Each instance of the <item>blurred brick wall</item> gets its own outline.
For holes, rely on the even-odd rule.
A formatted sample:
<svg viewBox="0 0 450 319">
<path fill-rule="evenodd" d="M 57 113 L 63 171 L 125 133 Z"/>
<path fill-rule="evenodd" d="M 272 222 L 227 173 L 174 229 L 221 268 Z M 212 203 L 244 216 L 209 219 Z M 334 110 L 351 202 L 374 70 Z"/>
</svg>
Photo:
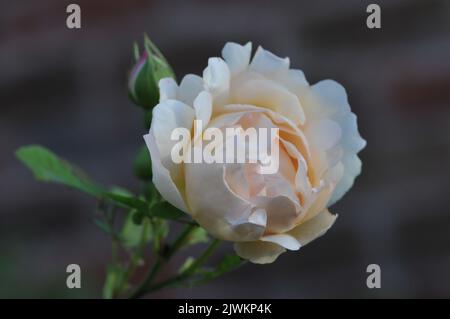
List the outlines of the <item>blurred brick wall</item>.
<svg viewBox="0 0 450 319">
<path fill-rule="evenodd" d="M 99 296 L 102 275 L 110 253 L 108 239 L 91 223 L 95 203 L 85 196 L 59 186 L 35 183 L 31 176 L 13 157 L 13 151 L 20 145 L 32 143 L 44 144 L 84 169 L 95 179 L 105 184 L 116 184 L 138 189 L 130 168 L 134 152 L 142 143 L 143 130 L 140 110 L 128 101 L 126 89 L 127 71 L 131 63 L 131 45 L 146 31 L 167 56 L 180 78 L 185 72 L 201 73 L 209 56 L 218 56 L 225 41 L 252 42 L 291 59 L 293 67 L 302 68 L 311 83 L 327 78 L 336 79 L 347 88 L 351 105 L 359 119 L 360 131 L 369 144 L 361 155 L 365 167 L 353 190 L 331 210 L 340 214 L 338 221 L 325 237 L 296 252 L 282 255 L 276 263 L 268 266 L 247 266 L 211 284 L 198 288 L 166 291 L 159 296 L 168 297 L 450 297 L 450 70 L 450 2 L 443 0 L 375 1 L 382 6 L 382 30 L 368 30 L 365 26 L 367 1 L 256 1 L 74 1 L 82 7 L 82 30 L 69 30 L 65 26 L 67 0 L 0 2 L 0 155 L 0 296 L 45 297 Z M 65 266 L 70 263 L 80 263 L 83 271 L 83 289 L 76 291 L 65 290 Z M 382 289 L 373 291 L 365 287 L 366 267 L 371 262 L 382 266 Z"/>
</svg>

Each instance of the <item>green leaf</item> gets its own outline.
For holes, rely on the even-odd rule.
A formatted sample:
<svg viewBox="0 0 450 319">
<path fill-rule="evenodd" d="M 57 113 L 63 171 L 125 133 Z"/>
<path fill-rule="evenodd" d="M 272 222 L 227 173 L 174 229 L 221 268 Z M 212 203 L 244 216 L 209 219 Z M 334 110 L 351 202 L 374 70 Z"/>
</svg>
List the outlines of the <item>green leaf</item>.
<svg viewBox="0 0 450 319">
<path fill-rule="evenodd" d="M 73 166 L 66 161 L 60 158 L 55 154 L 49 150 L 39 145 L 32 145 L 19 148 L 16 152 L 16 157 L 33 172 L 35 178 L 40 181 L 60 183 L 79 190 L 91 195 L 98 197 L 100 197 L 103 191 L 99 186 L 90 181 L 86 174 L 79 169 Z"/>
<path fill-rule="evenodd" d="M 128 208 L 136 209 L 137 210 L 146 213 L 148 210 L 148 203 L 145 201 L 139 198 L 132 195 L 130 196 L 131 195 L 120 194 L 116 192 L 108 192 L 104 194 L 106 198 L 113 201 L 117 204 L 123 207 Z"/>
<path fill-rule="evenodd" d="M 106 198 L 112 201 L 116 204 L 125 208 L 135 209 L 139 213 L 145 216 L 150 218 L 155 217 L 164 219 L 177 220 L 187 215 L 185 213 L 179 210 L 167 202 L 160 202 L 153 205 L 145 200 L 138 197 L 116 193 L 109 192 L 104 194 Z M 137 221 L 142 217 L 139 216 L 133 219 Z M 151 199 L 152 202 L 155 199 Z"/>
<path fill-rule="evenodd" d="M 111 299 L 115 297 L 115 293 L 116 291 L 119 287 L 122 281 L 122 279 L 124 275 L 124 270 L 121 268 L 115 265 L 109 265 L 107 269 L 107 273 L 105 281 L 103 288 L 103 297 L 106 299 Z"/>
<path fill-rule="evenodd" d="M 133 196 L 133 193 L 130 191 L 122 187 L 118 186 L 113 186 L 112 188 L 111 186 L 110 192 L 118 195 L 127 196 Z"/>
<path fill-rule="evenodd" d="M 166 219 L 168 219 L 177 220 L 187 215 L 184 212 L 173 206 L 167 202 L 161 202 L 159 203 L 154 205 L 151 210 L 150 212 L 151 216 L 158 217 Z"/>
</svg>

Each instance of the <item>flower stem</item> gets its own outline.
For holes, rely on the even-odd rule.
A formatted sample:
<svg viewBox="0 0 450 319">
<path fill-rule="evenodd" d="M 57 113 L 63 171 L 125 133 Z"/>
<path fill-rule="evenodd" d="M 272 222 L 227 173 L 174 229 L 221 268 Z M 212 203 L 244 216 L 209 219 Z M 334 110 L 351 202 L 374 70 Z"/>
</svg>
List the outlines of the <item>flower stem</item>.
<svg viewBox="0 0 450 319">
<path fill-rule="evenodd" d="M 164 255 L 158 254 L 157 255 L 155 262 L 153 266 L 144 280 L 139 286 L 134 293 L 133 292 L 130 296 L 131 299 L 139 298 L 148 292 L 148 288 L 152 283 L 154 279 L 161 269 L 163 265 L 165 265 L 169 260 L 182 245 L 190 234 L 196 227 L 195 225 L 188 225 L 183 231 L 177 238 Z"/>
<path fill-rule="evenodd" d="M 146 233 L 150 225 L 150 220 L 143 220 L 143 228 L 141 232 L 141 236 L 139 245 L 136 251 L 131 255 L 129 263 L 122 278 L 117 290 L 117 294 L 119 297 L 121 293 L 123 293 L 125 286 L 135 271 L 144 253 L 146 241 Z"/>
<path fill-rule="evenodd" d="M 187 269 L 180 274 L 174 277 L 168 279 L 152 286 L 147 290 L 147 293 L 161 289 L 171 287 L 180 283 L 187 279 L 201 266 L 206 262 L 220 243 L 220 240 L 214 239 L 205 250 L 200 257 L 195 260 Z"/>
</svg>

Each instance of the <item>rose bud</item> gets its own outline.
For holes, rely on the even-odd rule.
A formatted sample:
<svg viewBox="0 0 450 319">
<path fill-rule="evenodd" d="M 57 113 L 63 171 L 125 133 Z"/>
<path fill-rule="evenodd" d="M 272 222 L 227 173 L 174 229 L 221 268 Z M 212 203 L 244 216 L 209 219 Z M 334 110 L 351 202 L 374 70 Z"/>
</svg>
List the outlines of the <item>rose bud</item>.
<svg viewBox="0 0 450 319">
<path fill-rule="evenodd" d="M 141 55 L 136 44 L 135 47 L 135 58 L 137 62 L 131 70 L 128 83 L 129 95 L 134 103 L 148 110 L 154 107 L 159 101 L 159 96 L 158 83 L 161 78 L 174 78 L 174 74 L 170 66 L 165 58 L 159 50 L 151 41 L 148 37 L 144 37 L 144 50 Z"/>
</svg>

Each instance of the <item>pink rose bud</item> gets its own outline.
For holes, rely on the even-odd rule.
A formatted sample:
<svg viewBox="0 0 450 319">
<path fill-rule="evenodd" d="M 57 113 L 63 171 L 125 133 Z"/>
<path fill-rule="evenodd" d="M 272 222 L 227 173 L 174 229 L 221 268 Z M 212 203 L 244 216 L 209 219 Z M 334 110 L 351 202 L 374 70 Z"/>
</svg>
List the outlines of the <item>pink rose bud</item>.
<svg viewBox="0 0 450 319">
<path fill-rule="evenodd" d="M 129 94 L 130 97 L 134 103 L 146 109 L 152 109 L 159 101 L 159 94 L 158 83 L 161 78 L 169 77 L 174 78 L 174 74 L 169 64 L 157 47 L 152 43 L 148 37 L 144 37 L 144 51 L 141 55 L 137 46 L 135 48 L 135 57 L 137 61 L 130 73 L 128 84 Z"/>
</svg>

